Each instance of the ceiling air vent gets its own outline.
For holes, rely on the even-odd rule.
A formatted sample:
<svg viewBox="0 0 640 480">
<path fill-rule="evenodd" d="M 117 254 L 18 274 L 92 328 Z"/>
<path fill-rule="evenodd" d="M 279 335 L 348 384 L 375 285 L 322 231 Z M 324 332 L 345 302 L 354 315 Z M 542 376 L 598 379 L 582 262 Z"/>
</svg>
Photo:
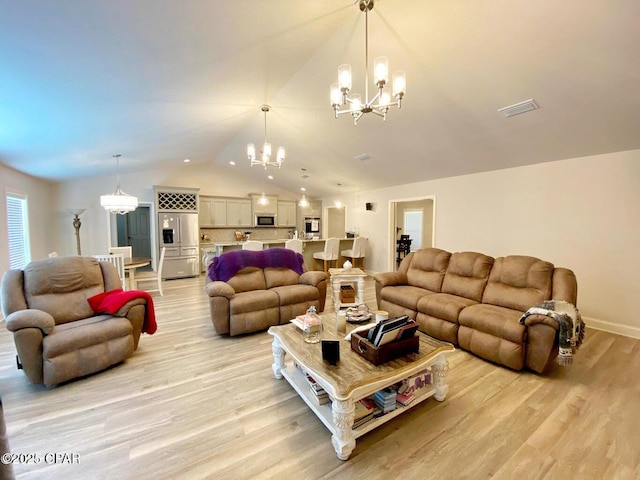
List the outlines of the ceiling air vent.
<svg viewBox="0 0 640 480">
<path fill-rule="evenodd" d="M 532 99 L 530 99 L 525 101 L 506 107 L 496 110 L 500 113 L 507 117 L 508 117 L 534 110 L 539 108 L 535 101 Z"/>
<path fill-rule="evenodd" d="M 363 153 L 352 157 L 356 160 L 364 161 L 369 159 L 370 158 L 369 154 L 365 153 Z"/>
</svg>

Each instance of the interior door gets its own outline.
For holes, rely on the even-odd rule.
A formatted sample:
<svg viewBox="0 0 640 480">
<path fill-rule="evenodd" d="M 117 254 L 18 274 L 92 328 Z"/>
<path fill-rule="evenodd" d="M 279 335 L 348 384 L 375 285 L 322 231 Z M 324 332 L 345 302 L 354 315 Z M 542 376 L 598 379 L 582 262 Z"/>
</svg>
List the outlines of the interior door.
<svg viewBox="0 0 640 480">
<path fill-rule="evenodd" d="M 128 244 L 132 246 L 132 253 L 134 257 L 140 257 L 151 258 L 151 239 L 150 216 L 150 208 L 147 206 L 140 206 L 132 212 L 127 213 L 126 218 L 127 222 Z"/>
</svg>

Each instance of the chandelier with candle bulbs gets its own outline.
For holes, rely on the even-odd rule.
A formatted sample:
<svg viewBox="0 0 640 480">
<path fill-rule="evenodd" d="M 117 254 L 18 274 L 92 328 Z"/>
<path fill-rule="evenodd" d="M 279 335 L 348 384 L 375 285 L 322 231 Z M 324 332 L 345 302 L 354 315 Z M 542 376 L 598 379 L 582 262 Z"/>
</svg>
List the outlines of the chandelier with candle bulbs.
<svg viewBox="0 0 640 480">
<path fill-rule="evenodd" d="M 276 158 L 272 161 L 272 153 L 271 144 L 267 142 L 267 123 L 266 116 L 270 109 L 270 105 L 262 105 L 261 110 L 264 114 L 264 140 L 262 149 L 259 158 L 256 153 L 256 146 L 252 143 L 247 144 L 247 155 L 251 166 L 258 165 L 263 166 L 266 171 L 267 166 L 272 166 L 280 168 L 285 158 L 285 151 L 284 147 L 280 146 L 277 151 Z"/>
<path fill-rule="evenodd" d="M 394 73 L 391 92 L 387 85 L 389 81 L 388 59 L 384 57 L 377 57 L 374 61 L 374 82 L 377 87 L 377 93 L 370 99 L 368 89 L 368 72 L 369 68 L 368 57 L 368 12 L 373 9 L 374 0 L 359 0 L 359 10 L 365 13 L 365 96 L 364 101 L 359 94 L 350 94 L 352 83 L 351 66 L 347 64 L 340 65 L 338 69 L 338 82 L 331 85 L 330 95 L 331 103 L 336 119 L 340 115 L 350 113 L 354 119 L 354 126 L 365 113 L 373 113 L 385 119 L 390 107 L 395 106 L 401 108 L 402 99 L 406 91 L 406 74 L 402 70 Z"/>
</svg>

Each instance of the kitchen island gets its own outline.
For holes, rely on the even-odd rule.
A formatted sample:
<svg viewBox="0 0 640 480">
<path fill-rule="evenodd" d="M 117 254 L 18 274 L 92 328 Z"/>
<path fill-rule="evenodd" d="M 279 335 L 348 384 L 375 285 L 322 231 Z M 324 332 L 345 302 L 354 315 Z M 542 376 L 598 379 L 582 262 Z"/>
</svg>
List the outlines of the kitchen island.
<svg viewBox="0 0 640 480">
<path fill-rule="evenodd" d="M 226 252 L 234 250 L 238 250 L 242 248 L 243 241 L 230 241 L 226 242 L 213 242 L 200 244 L 203 269 L 205 271 L 207 262 L 212 258 Z M 308 270 L 313 270 L 313 254 L 324 250 L 325 243 L 325 239 L 309 240 L 304 239 L 303 242 L 303 255 L 305 264 Z M 257 240 L 262 242 L 266 248 L 283 247 L 288 239 L 277 239 L 273 240 Z M 340 251 L 351 248 L 353 242 L 353 238 L 340 238 Z"/>
</svg>

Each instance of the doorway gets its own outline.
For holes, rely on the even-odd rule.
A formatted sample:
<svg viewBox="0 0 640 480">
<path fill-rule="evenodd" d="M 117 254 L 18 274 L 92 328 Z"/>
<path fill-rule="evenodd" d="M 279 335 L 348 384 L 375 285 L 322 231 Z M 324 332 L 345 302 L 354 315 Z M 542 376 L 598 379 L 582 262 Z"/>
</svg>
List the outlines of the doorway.
<svg viewBox="0 0 640 480">
<path fill-rule="evenodd" d="M 346 215 L 345 213 L 346 207 L 336 208 L 338 207 L 328 207 L 326 216 L 327 222 L 326 238 L 336 237 L 339 238 L 344 238 L 345 236 Z"/>
<path fill-rule="evenodd" d="M 435 197 L 431 196 L 424 198 L 390 201 L 390 225 L 391 231 L 389 237 L 391 239 L 389 265 L 393 271 L 397 270 L 399 263 L 409 251 L 413 251 L 423 248 L 433 247 L 435 238 Z"/>
<path fill-rule="evenodd" d="M 134 211 L 121 215 L 110 215 L 111 235 L 110 246 L 132 246 L 132 257 L 137 257 L 152 258 L 151 264 L 145 267 L 139 268 L 140 271 L 151 270 L 154 263 L 155 255 L 152 247 L 153 243 L 153 225 L 150 205 L 139 205 Z"/>
</svg>

